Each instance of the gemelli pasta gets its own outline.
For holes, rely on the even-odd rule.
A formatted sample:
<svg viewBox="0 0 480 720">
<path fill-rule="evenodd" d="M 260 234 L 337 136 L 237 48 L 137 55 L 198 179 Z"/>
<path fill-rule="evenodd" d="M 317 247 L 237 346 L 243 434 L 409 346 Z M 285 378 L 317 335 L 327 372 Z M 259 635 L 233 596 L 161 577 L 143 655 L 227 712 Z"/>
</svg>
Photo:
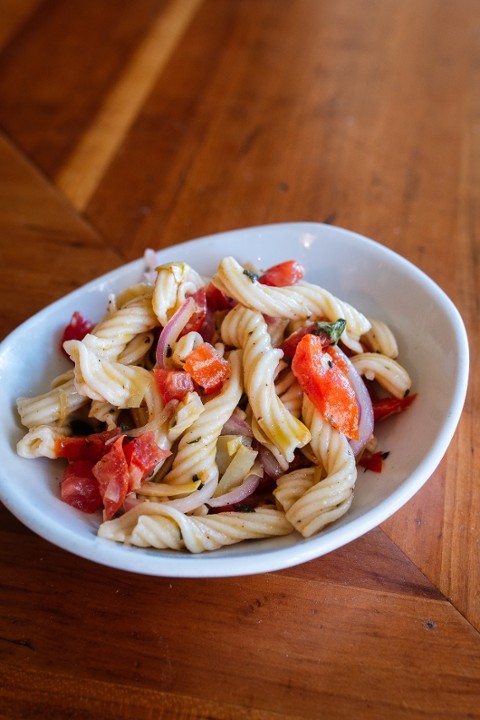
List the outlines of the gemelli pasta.
<svg viewBox="0 0 480 720">
<path fill-rule="evenodd" d="M 19 418 L 27 430 L 16 447 L 19 455 L 26 458 L 46 457 L 64 463 L 64 473 L 59 489 L 61 500 L 86 513 L 102 512 L 98 535 L 107 540 L 137 546 L 197 553 L 244 541 L 298 533 L 307 539 L 344 515 L 352 504 L 359 465 L 379 471 L 386 453 L 376 448 L 375 423 L 411 405 L 411 377 L 398 360 L 398 346 L 392 330 L 380 319 L 370 318 L 323 288 L 304 279 L 304 269 L 292 259 L 262 271 L 223 257 L 213 277 L 206 279 L 184 262 L 146 268 L 144 281 L 107 298 L 105 314 L 95 327 L 77 315 L 62 344 L 72 368 L 52 381 L 50 388 L 38 396 L 17 398 Z"/>
</svg>

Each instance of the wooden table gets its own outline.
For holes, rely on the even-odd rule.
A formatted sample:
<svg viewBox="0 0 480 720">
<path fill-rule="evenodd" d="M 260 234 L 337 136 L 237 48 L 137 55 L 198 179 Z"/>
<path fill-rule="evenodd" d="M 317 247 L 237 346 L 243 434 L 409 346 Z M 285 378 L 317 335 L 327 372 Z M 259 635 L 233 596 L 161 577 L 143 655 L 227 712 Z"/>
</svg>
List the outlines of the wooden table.
<svg viewBox="0 0 480 720">
<path fill-rule="evenodd" d="M 229 579 L 161 579 L 108 569 L 62 551 L 30 532 L 3 507 L 1 511 L 1 718 L 250 718 L 480 718 L 480 542 L 479 375 L 474 355 L 479 342 L 480 126 L 480 12 L 477 0 L 138 0 L 133 3 L 87 0 L 5 0 L 0 25 L 0 270 L 1 336 L 6 335 L 29 316 L 86 281 L 141 255 L 146 247 L 161 248 L 202 235 L 255 224 L 300 220 L 327 222 L 359 231 L 402 254 L 431 276 L 457 304 L 468 329 L 473 357 L 468 397 L 458 431 L 440 467 L 413 500 L 380 527 L 328 556 L 279 572 Z"/>
</svg>

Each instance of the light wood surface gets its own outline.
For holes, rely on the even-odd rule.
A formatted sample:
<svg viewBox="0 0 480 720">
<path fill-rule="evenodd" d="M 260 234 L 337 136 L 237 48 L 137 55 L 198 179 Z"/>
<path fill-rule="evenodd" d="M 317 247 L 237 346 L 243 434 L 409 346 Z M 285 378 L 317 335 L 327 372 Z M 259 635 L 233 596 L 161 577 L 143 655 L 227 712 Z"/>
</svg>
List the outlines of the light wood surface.
<svg viewBox="0 0 480 720">
<path fill-rule="evenodd" d="M 1 507 L 0 718 L 249 718 L 427 718 L 432 720 L 480 718 L 480 540 L 479 375 L 475 358 L 479 340 L 480 132 L 480 7 L 476 0 L 139 0 L 132 3 L 62 0 L 10 0 L 0 4 L 0 337 L 4 337 L 26 318 L 84 282 L 142 255 L 145 247 L 161 248 L 202 235 L 256 224 L 301 220 L 327 222 L 361 232 L 398 252 L 429 274 L 453 299 L 469 331 L 472 362 L 468 396 L 460 425 L 441 465 L 418 494 L 382 526 L 330 555 L 287 570 L 243 578 L 188 580 L 152 578 L 109 569 L 68 554 L 33 534 Z"/>
</svg>

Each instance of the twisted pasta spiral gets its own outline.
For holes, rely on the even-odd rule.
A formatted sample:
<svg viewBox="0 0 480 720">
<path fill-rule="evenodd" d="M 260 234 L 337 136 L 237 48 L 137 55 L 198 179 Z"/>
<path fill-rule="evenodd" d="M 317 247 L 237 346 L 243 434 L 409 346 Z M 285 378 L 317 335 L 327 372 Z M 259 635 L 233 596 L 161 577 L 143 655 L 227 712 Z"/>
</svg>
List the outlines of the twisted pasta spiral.
<svg viewBox="0 0 480 720">
<path fill-rule="evenodd" d="M 289 463 L 293 460 L 294 450 L 307 444 L 310 439 L 310 433 L 303 423 L 289 412 L 276 393 L 274 381 L 276 369 L 282 354 L 280 350 L 272 348 L 271 340 L 266 323 L 260 312 L 252 310 L 241 305 L 236 305 L 223 320 L 221 331 L 223 340 L 226 344 L 244 348 L 245 387 L 255 420 L 261 430 L 271 443 L 275 445 Z"/>
<path fill-rule="evenodd" d="M 302 477 L 301 473 L 295 472 L 284 476 L 277 481 L 283 492 L 275 489 L 274 494 L 280 503 L 283 497 L 290 495 L 286 517 L 296 529 L 300 531 L 304 537 L 309 537 L 347 512 L 353 500 L 353 492 L 357 474 L 354 456 L 346 438 L 326 422 L 310 401 L 304 398 L 303 416 L 312 434 L 311 448 L 319 465 L 325 469 L 325 477 L 320 476 L 311 470 Z M 289 484 L 292 484 L 299 493 L 298 497 L 292 496 Z M 308 482 L 313 483 L 308 487 Z"/>
<path fill-rule="evenodd" d="M 386 390 L 394 396 L 398 398 L 403 398 L 409 391 L 412 385 L 412 381 L 409 374 L 404 367 L 392 358 L 380 353 L 376 353 L 366 352 L 351 357 L 351 361 L 359 374 L 364 376 L 370 380 L 376 380 Z"/>
<path fill-rule="evenodd" d="M 358 339 L 370 329 L 370 323 L 366 317 L 346 302 L 340 300 L 321 287 L 302 281 L 292 286 L 284 287 L 271 287 L 257 282 L 233 257 L 226 257 L 220 263 L 212 280 L 215 285 L 227 295 L 234 298 L 248 308 L 273 317 L 310 320 L 327 317 L 331 322 L 343 317 L 346 321 L 346 329 L 341 339 L 349 348 L 357 352 L 362 352 L 362 347 Z"/>
<path fill-rule="evenodd" d="M 257 539 L 288 534 L 293 531 L 291 524 L 286 520 L 283 512 L 270 508 L 259 507 L 253 512 L 225 512 L 207 516 L 186 515 L 175 508 L 162 503 L 145 502 L 130 511 L 121 518 L 104 522 L 98 530 L 99 537 L 143 547 L 168 548 L 178 550 L 186 548 L 193 553 L 213 550 L 249 539 Z"/>
</svg>

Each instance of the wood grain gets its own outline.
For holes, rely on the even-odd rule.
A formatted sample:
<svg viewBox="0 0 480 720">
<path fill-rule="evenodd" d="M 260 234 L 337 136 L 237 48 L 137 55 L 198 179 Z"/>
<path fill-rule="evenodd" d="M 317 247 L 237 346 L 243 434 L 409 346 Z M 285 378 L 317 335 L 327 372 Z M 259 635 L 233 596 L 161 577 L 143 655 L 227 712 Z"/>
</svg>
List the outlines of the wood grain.
<svg viewBox="0 0 480 720">
<path fill-rule="evenodd" d="M 476 0 L 367 0 L 138 0 L 134 3 L 57 0 L 4 2 L 0 38 L 0 329 L 2 337 L 35 312 L 90 279 L 141 255 L 146 247 L 161 248 L 202 235 L 248 225 L 297 220 L 326 221 L 364 233 L 405 256 L 432 277 L 456 303 L 466 323 L 472 354 L 469 390 L 461 422 L 443 461 L 421 491 L 382 526 L 327 556 L 278 572 L 237 578 L 189 580 L 147 577 L 99 566 L 60 550 L 32 533 L 1 505 L 0 542 L 0 715 L 1 719 L 202 718 L 253 720 L 315 718 L 470 720 L 480 717 L 480 497 L 479 482 L 480 386 L 474 351 L 479 344 L 480 122 L 480 18 Z"/>
<path fill-rule="evenodd" d="M 210 701 L 273 712 L 287 716 L 315 717 L 316 709 L 332 695 L 339 699 L 342 711 L 332 717 L 351 716 L 364 717 L 364 686 L 368 683 L 370 700 L 381 718 L 391 706 L 403 708 L 398 717 L 407 717 L 412 710 L 430 712 L 432 717 L 447 718 L 454 712 L 475 712 L 480 680 L 480 660 L 477 655 L 478 635 L 447 601 L 421 593 L 404 592 L 401 584 L 395 590 L 340 584 L 322 578 L 323 558 L 309 564 L 308 579 L 296 570 L 237 579 L 191 580 L 136 577 L 133 584 L 129 574 L 104 569 L 62 553 L 32 536 L 17 552 L 6 590 L 12 610 L 4 629 L 5 662 L 16 667 L 25 663 L 29 670 L 61 676 L 74 673 L 85 682 L 99 677 L 111 683 L 121 683 L 128 667 L 128 685 L 190 697 L 201 697 L 207 686 Z M 54 563 L 57 571 L 35 598 L 35 618 L 22 598 L 21 580 L 27 572 L 32 587 L 40 588 L 45 567 Z M 116 623 L 115 652 L 111 652 L 112 637 L 104 631 L 106 607 L 110 623 Z M 80 616 L 86 606 L 89 614 L 80 634 L 72 619 Z M 456 670 L 444 661 L 455 646 Z M 395 686 L 384 692 L 387 676 L 395 675 Z M 369 657 L 368 667 L 359 667 L 359 657 Z M 334 645 L 326 639 L 335 636 Z M 302 674 L 295 671 L 300 662 Z"/>
<path fill-rule="evenodd" d="M 122 257 L 105 246 L 97 232 L 84 220 L 77 215 L 66 201 L 18 151 L 5 137 L 0 136 L 0 164 L 2 171 L 0 178 L 0 229 L 2 240 L 0 247 L 0 292 L 4 299 L 1 312 L 2 332 L 6 334 L 31 315 L 65 294 L 82 285 L 93 276 L 123 264 Z M 12 292 L 14 288 L 16 298 L 21 298 L 21 302 L 14 302 Z"/>
</svg>

